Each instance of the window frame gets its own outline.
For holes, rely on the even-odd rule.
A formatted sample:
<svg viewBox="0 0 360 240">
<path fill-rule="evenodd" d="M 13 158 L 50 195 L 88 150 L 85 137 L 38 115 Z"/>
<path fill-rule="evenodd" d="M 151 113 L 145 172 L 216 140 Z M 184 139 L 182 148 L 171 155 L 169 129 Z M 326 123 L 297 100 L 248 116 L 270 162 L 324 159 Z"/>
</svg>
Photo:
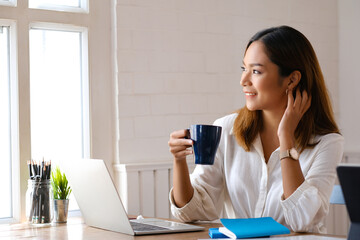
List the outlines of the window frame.
<svg viewBox="0 0 360 240">
<path fill-rule="evenodd" d="M 90 158 L 101 158 L 109 166 L 116 162 L 116 119 L 115 102 L 116 86 L 114 73 L 116 54 L 114 40 L 114 9 L 116 4 L 114 0 L 103 1 L 87 0 L 89 8 L 97 11 L 94 13 L 79 13 L 38 9 L 28 8 L 28 0 L 22 0 L 11 6 L 0 5 L 1 24 L 5 22 L 12 25 L 11 38 L 11 74 L 12 78 L 11 83 L 13 91 L 11 95 L 12 104 L 18 106 L 12 110 L 12 135 L 19 138 L 12 139 L 13 169 L 13 183 L 12 187 L 13 199 L 13 219 L 1 219 L 0 223 L 22 222 L 26 221 L 25 212 L 25 194 L 27 189 L 28 171 L 26 162 L 31 158 L 30 107 L 30 79 L 29 46 L 29 31 L 31 26 L 45 24 L 49 26 L 66 26 L 86 28 L 88 37 L 87 46 L 87 68 L 83 68 L 83 76 L 88 76 L 90 109 L 87 114 L 89 115 Z"/>
<path fill-rule="evenodd" d="M 83 139 L 90 139 L 90 98 L 89 93 L 90 89 L 89 82 L 89 74 L 88 58 L 89 60 L 88 53 L 88 30 L 86 27 L 76 26 L 65 24 L 50 23 L 40 22 L 34 22 L 29 24 L 29 33 L 31 29 L 49 30 L 62 31 L 73 32 L 77 32 L 81 33 L 81 86 L 82 84 L 81 101 L 84 103 L 89 103 L 89 105 L 82 108 L 83 126 L 83 135 Z M 90 141 L 84 142 L 83 151 L 84 158 L 90 158 Z"/>
<path fill-rule="evenodd" d="M 19 124 L 18 120 L 19 112 L 19 105 L 17 95 L 18 86 L 17 65 L 17 39 L 16 35 L 17 29 L 16 22 L 12 20 L 0 19 L 0 25 L 2 26 L 9 27 L 9 52 L 8 50 L 9 56 L 8 55 L 9 63 L 9 75 L 10 107 L 10 128 L 11 168 L 11 181 L 12 189 L 11 187 L 12 203 L 12 217 L 0 219 L 0 223 L 9 223 L 18 221 L 17 215 L 18 217 L 20 214 L 20 209 L 16 206 L 20 206 L 20 172 L 16 169 L 20 169 L 19 152 Z"/>
</svg>

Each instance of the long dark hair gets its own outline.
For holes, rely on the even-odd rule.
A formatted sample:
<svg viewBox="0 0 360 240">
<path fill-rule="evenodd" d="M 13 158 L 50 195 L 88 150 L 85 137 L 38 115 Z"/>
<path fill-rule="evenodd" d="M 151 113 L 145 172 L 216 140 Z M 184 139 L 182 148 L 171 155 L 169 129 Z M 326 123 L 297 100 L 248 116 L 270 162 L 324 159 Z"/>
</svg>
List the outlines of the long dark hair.
<svg viewBox="0 0 360 240">
<path fill-rule="evenodd" d="M 252 43 L 256 41 L 260 41 L 264 44 L 266 53 L 270 60 L 279 67 L 279 74 L 283 77 L 289 76 L 293 71 L 297 70 L 301 72 L 301 79 L 297 87 L 302 91 L 304 90 L 312 97 L 310 109 L 304 114 L 297 127 L 295 132 L 296 144 L 302 151 L 308 147 L 312 147 L 317 144 L 311 141 L 312 135 L 324 135 L 330 133 L 339 133 L 338 127 L 334 119 L 333 112 L 322 72 L 314 50 L 311 44 L 305 36 L 297 30 L 288 26 L 280 26 L 263 30 L 257 33 L 252 37 L 247 45 L 246 51 Z M 262 126 L 261 111 L 249 111 L 246 106 L 238 111 L 238 115 L 234 123 L 234 133 L 239 144 L 248 152 L 251 145 Z"/>
</svg>

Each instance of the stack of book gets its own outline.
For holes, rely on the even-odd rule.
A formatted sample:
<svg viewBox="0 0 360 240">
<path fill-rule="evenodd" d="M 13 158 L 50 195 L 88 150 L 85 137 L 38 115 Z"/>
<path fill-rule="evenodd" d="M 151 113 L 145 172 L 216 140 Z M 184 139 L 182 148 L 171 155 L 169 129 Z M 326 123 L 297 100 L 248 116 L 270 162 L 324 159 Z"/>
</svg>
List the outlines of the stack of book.
<svg viewBox="0 0 360 240">
<path fill-rule="evenodd" d="M 220 219 L 224 227 L 216 228 L 209 228 L 209 236 L 212 238 L 224 238 L 239 239 L 244 238 L 265 237 L 275 235 L 285 234 L 289 234 L 290 230 L 284 226 L 277 222 L 271 217 L 264 217 L 260 218 L 249 218 L 227 219 Z"/>
</svg>

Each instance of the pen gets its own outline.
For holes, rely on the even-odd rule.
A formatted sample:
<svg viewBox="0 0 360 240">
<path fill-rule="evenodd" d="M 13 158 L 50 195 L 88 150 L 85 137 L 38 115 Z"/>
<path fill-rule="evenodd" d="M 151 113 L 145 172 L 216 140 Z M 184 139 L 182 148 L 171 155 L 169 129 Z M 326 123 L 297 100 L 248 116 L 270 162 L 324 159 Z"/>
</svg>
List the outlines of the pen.
<svg viewBox="0 0 360 240">
<path fill-rule="evenodd" d="M 38 221 L 42 221 L 41 220 L 42 212 L 42 193 L 39 194 L 39 199 L 38 214 Z M 40 222 L 36 222 L 38 223 Z"/>
<path fill-rule="evenodd" d="M 50 179 L 51 169 L 51 159 L 49 163 L 48 175 L 48 179 Z"/>
<path fill-rule="evenodd" d="M 27 162 L 27 163 L 29 171 L 29 175 L 30 179 L 33 179 L 31 167 L 31 163 L 29 159 Z"/>
<path fill-rule="evenodd" d="M 31 158 L 31 165 L 33 180 L 35 177 L 36 173 L 34 163 L 34 162 Z"/>
<path fill-rule="evenodd" d="M 41 181 L 43 178 L 43 167 L 41 167 L 42 165 L 40 167 L 40 163 L 38 166 L 40 170 L 39 169 L 40 174 L 39 172 L 40 178 Z"/>
<path fill-rule="evenodd" d="M 40 176 L 40 165 L 39 160 L 36 164 L 37 168 L 37 175 Z"/>
</svg>

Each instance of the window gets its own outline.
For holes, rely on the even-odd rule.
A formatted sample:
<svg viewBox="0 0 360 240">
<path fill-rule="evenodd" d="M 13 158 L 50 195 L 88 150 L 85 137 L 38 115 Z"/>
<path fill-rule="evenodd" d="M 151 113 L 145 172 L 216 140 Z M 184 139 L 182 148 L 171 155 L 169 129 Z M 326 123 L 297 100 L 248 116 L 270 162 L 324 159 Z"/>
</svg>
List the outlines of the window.
<svg viewBox="0 0 360 240">
<path fill-rule="evenodd" d="M 41 5 L 53 5 L 62 6 L 79 7 L 80 5 L 80 1 L 78 0 L 30 0 L 29 3 L 29 7 L 33 7 Z"/>
<path fill-rule="evenodd" d="M 16 0 L 0 0 L 0 5 L 11 6 L 15 6 L 16 4 Z"/>
<path fill-rule="evenodd" d="M 87 12 L 88 10 L 87 5 L 87 1 L 85 0 L 29 0 L 29 7 L 31 8 L 35 8 L 52 10 L 59 11 L 80 12 Z"/>
<path fill-rule="evenodd" d="M 87 66 L 87 57 L 83 54 L 87 51 L 83 47 L 86 43 L 87 39 L 85 30 L 77 30 L 71 27 L 71 31 L 64 29 L 51 30 L 38 27 L 33 27 L 30 31 L 30 88 L 31 130 L 31 151 L 32 159 L 52 159 L 53 165 L 57 165 L 61 159 L 70 157 L 75 158 L 87 158 L 90 156 L 89 147 L 90 142 L 89 135 L 89 97 L 88 80 L 86 72 Z M 70 210 L 74 210 L 78 209 L 77 203 L 73 202 L 74 196 L 70 195 Z"/>
<path fill-rule="evenodd" d="M 2 196 L 0 199 L 0 218 L 8 218 L 12 217 L 12 172 L 11 167 L 12 163 L 11 154 L 11 131 L 10 92 L 10 87 L 9 64 L 9 27 L 1 26 L 0 24 L 0 116 L 1 114 L 0 123 L 0 167 L 0 191 Z"/>
<path fill-rule="evenodd" d="M 39 28 L 31 28 L 30 33 L 30 82 L 31 126 L 31 151 L 33 159 L 42 159 L 43 157 L 54 160 L 68 157 L 79 158 L 89 157 L 89 118 L 88 111 L 89 107 L 88 96 L 89 95 L 87 73 L 83 77 L 83 68 L 87 69 L 87 64 L 81 65 L 87 60 L 83 53 L 85 52 L 81 44 L 87 40 L 82 38 L 85 33 L 78 31 L 50 30 Z"/>
<path fill-rule="evenodd" d="M 113 122 L 114 110 L 109 107 L 112 103 L 113 90 L 112 86 L 113 76 L 112 72 L 113 56 L 111 37 L 112 28 L 103 26 L 111 26 L 112 1 L 84 0 L 75 1 L 67 0 L 36 1 L 40 10 L 27 6 L 35 1 L 0 0 L 0 71 L 0 182 L 1 197 L 0 202 L 0 223 L 19 221 L 26 221 L 25 212 L 25 195 L 29 174 L 26 162 L 32 158 L 39 159 L 45 158 L 60 161 L 64 158 L 78 158 L 85 157 L 100 158 L 111 164 L 114 160 L 113 156 L 115 147 Z M 97 11 L 95 15 L 86 10 L 88 6 Z M 45 7 L 55 4 L 57 12 Z"/>
</svg>

